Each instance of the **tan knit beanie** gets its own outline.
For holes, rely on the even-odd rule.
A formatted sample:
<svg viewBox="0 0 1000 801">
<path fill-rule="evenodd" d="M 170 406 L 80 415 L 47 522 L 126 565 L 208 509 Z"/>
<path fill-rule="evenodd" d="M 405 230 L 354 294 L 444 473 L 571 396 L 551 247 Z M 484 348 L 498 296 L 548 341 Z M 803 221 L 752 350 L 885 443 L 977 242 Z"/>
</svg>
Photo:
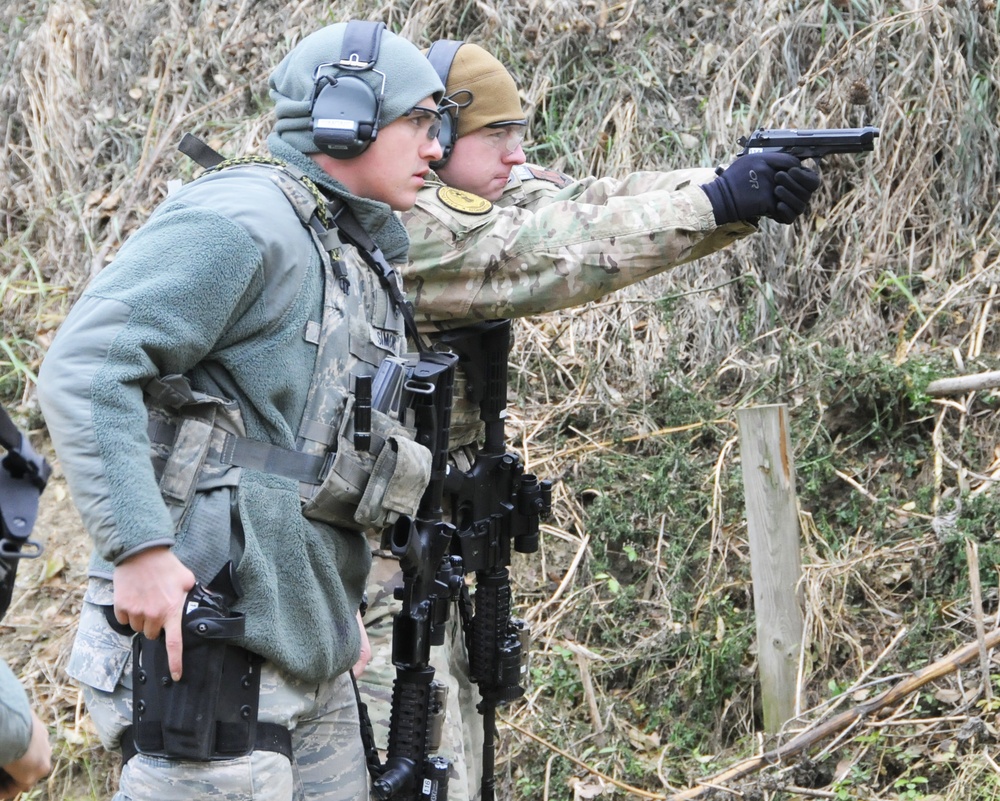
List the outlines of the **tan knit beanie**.
<svg viewBox="0 0 1000 801">
<path fill-rule="evenodd" d="M 466 100 L 470 100 L 469 104 L 460 108 L 458 114 L 457 136 L 460 137 L 486 126 L 504 123 L 527 123 L 516 84 L 502 63 L 480 46 L 466 42 L 457 50 L 447 78 L 445 94 L 447 98 L 463 91 L 470 93 L 464 98 L 460 95 L 454 99 L 461 105 Z"/>
</svg>

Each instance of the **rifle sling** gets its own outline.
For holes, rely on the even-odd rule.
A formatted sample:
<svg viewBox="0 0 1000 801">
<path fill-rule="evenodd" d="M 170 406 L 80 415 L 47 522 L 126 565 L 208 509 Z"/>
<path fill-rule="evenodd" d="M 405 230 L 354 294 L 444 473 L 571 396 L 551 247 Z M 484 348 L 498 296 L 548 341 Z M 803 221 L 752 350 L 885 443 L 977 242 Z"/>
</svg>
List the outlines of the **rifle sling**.
<svg viewBox="0 0 1000 801">
<path fill-rule="evenodd" d="M 6 411 L 0 406 L 0 445 L 10 452 L 14 452 L 20 449 L 22 435 Z"/>
<path fill-rule="evenodd" d="M 407 334 L 423 356 L 430 350 L 418 329 L 413 314 L 412 305 L 403 295 L 398 284 L 394 279 L 396 271 L 389 263 L 372 237 L 360 224 L 346 204 L 340 201 L 336 201 L 328 203 L 328 211 L 332 222 L 348 241 L 353 244 L 369 267 L 375 272 L 403 319 Z"/>
</svg>

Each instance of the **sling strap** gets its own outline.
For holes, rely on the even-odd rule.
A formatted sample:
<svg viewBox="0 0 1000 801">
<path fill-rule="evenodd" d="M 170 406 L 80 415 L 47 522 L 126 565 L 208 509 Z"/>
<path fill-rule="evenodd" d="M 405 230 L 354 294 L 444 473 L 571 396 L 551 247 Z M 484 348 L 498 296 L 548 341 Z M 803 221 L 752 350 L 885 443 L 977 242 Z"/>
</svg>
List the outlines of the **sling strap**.
<svg viewBox="0 0 1000 801">
<path fill-rule="evenodd" d="M 376 274 L 401 315 L 408 335 L 423 356 L 430 351 L 418 329 L 413 314 L 412 305 L 403 295 L 395 278 L 396 271 L 388 262 L 381 250 L 367 231 L 362 227 L 346 204 L 341 201 L 330 201 L 328 205 L 330 220 L 350 244 L 354 245 L 366 263 Z"/>
<path fill-rule="evenodd" d="M 178 150 L 189 157 L 202 167 L 209 169 L 216 167 L 225 160 L 223 156 L 202 140 L 187 132 L 182 138 L 178 146 Z"/>
</svg>

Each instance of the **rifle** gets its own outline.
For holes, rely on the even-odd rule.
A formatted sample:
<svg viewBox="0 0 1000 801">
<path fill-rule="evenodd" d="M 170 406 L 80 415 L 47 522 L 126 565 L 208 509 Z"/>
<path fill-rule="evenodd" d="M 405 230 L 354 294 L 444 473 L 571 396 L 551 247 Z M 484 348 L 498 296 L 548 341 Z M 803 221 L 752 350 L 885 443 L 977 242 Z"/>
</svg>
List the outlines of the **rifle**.
<svg viewBox="0 0 1000 801">
<path fill-rule="evenodd" d="M 468 472 L 450 468 L 445 482 L 455 527 L 452 549 L 466 573 L 476 572 L 474 597 L 463 580 L 460 589 L 460 607 L 472 681 L 478 685 L 481 700 L 477 708 L 484 721 L 482 800 L 491 801 L 495 795 L 495 717 L 497 707 L 521 697 L 526 690 L 521 684 L 527 673 L 528 631 L 525 622 L 511 616 L 512 598 L 509 570 L 512 549 L 525 554 L 537 551 L 539 522 L 551 510 L 551 483 L 526 472 L 518 455 L 507 451 L 504 432 L 510 341 L 510 320 L 497 320 L 443 334 L 436 339 L 457 352 L 466 375 L 469 399 L 480 404 L 480 417 L 485 426 L 484 442 Z"/>
<path fill-rule="evenodd" d="M 748 137 L 742 137 L 737 141 L 744 149 L 738 156 L 754 153 L 767 152 L 785 152 L 803 159 L 812 158 L 818 160 L 827 155 L 838 153 L 857 153 L 874 151 L 874 139 L 880 135 L 880 129 L 870 126 L 862 128 L 826 129 L 758 129 Z"/>
<path fill-rule="evenodd" d="M 397 798 L 407 801 L 445 801 L 450 761 L 432 754 L 439 746 L 446 686 L 434 680 L 434 668 L 429 665 L 431 644 L 443 644 L 449 604 L 458 597 L 458 586 L 464 581 L 461 571 L 449 552 L 454 526 L 444 520 L 442 505 L 444 480 L 447 469 L 448 445 L 455 367 L 459 357 L 451 353 L 425 352 L 402 380 L 402 406 L 414 414 L 416 441 L 429 449 L 432 456 L 430 479 L 414 518 L 400 517 L 390 531 L 391 550 L 399 559 L 404 581 L 396 593 L 403 606 L 393 620 L 392 660 L 397 672 L 393 687 L 386 765 L 380 765 L 369 726 L 364 732 L 369 770 L 373 777 L 372 792 L 378 801 Z M 386 379 L 387 374 L 400 374 L 398 363 L 388 360 L 387 369 L 375 376 L 372 405 L 377 409 L 385 405 L 384 398 L 397 396 L 393 388 L 401 379 Z"/>
<path fill-rule="evenodd" d="M 439 744 L 446 688 L 434 680 L 429 661 L 429 647 L 442 644 L 450 603 L 459 601 L 465 643 L 469 656 L 471 678 L 479 687 L 484 730 L 482 799 L 489 801 L 495 796 L 495 713 L 498 706 L 523 696 L 527 651 L 527 627 L 511 615 L 512 596 L 508 569 L 512 549 L 528 554 L 537 550 L 539 521 L 551 508 L 551 483 L 526 473 L 518 455 L 506 451 L 505 426 L 510 320 L 488 322 L 439 335 L 435 340 L 452 353 L 434 353 L 433 380 L 420 377 L 421 361 L 404 383 L 416 416 L 417 440 L 432 451 L 432 475 L 415 520 L 399 519 L 391 531 L 391 549 L 400 559 L 404 585 L 396 593 L 404 605 L 393 621 L 393 662 L 397 670 L 393 692 L 388 755 L 385 767 L 379 765 L 377 751 L 366 744 L 374 796 L 380 801 L 398 797 L 446 801 L 449 760 L 429 755 Z M 478 403 L 485 428 L 484 442 L 468 472 L 447 465 L 453 374 L 458 362 L 464 367 L 469 399 Z M 386 359 L 372 383 L 373 409 L 399 408 L 400 366 Z M 475 595 L 470 594 L 463 575 L 476 573 Z M 414 396 L 413 384 L 435 386 Z M 442 506 L 447 499 L 452 522 L 445 522 Z M 370 745 L 373 741 L 369 726 L 363 734 Z"/>
<path fill-rule="evenodd" d="M 4 617 L 10 605 L 18 566 L 22 558 L 38 558 L 43 551 L 41 544 L 29 538 L 37 516 L 39 499 L 51 473 L 51 468 L 45 459 L 34 452 L 27 437 L 20 432 L 4 409 L 0 406 L 0 445 L 8 452 L 0 463 L 0 621 Z M 0 767 L 0 790 L 10 785 L 11 777 Z"/>
</svg>

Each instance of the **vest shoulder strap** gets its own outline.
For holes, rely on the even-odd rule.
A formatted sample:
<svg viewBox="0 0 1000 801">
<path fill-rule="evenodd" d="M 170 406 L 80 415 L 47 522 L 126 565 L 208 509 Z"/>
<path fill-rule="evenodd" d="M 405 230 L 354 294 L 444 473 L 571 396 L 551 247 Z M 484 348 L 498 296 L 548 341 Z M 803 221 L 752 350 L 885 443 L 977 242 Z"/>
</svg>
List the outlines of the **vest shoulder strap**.
<svg viewBox="0 0 1000 801">
<path fill-rule="evenodd" d="M 190 133 L 186 133 L 178 145 L 178 150 L 206 169 L 211 169 L 224 162 L 225 158 L 207 143 Z"/>
</svg>

